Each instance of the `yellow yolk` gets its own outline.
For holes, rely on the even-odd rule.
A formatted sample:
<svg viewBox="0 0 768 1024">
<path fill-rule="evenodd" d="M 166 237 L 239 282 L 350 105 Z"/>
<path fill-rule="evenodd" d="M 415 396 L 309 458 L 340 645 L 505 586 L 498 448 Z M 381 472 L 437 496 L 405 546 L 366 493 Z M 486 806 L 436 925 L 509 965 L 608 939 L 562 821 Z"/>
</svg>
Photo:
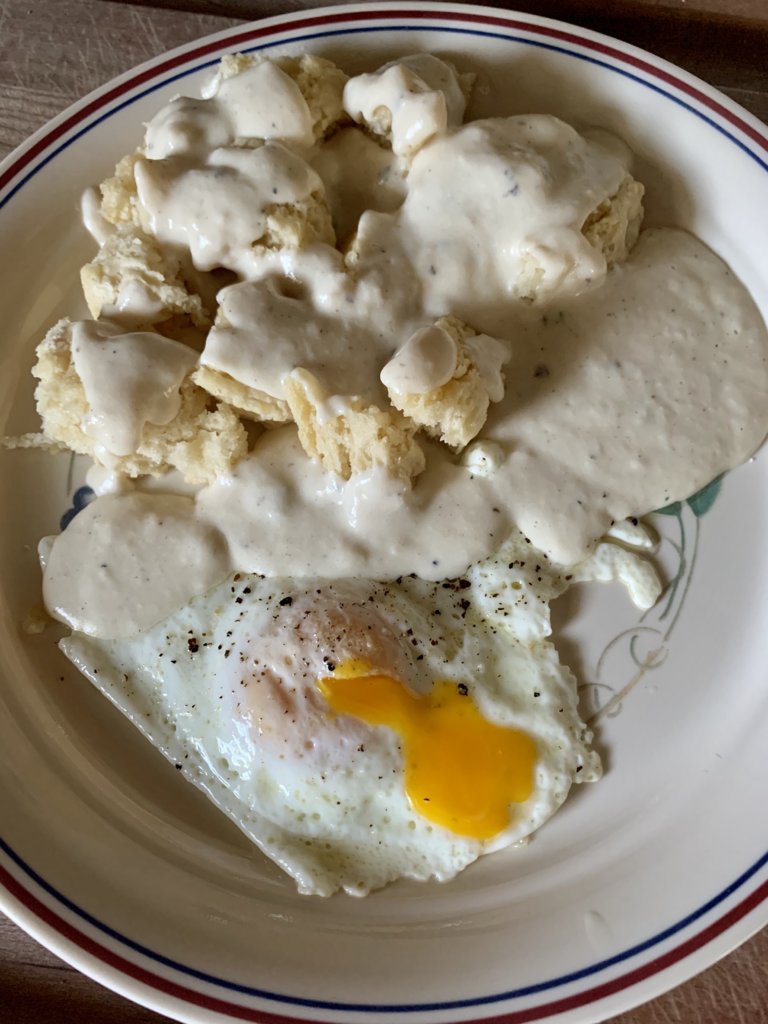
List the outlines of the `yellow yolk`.
<svg viewBox="0 0 768 1024">
<path fill-rule="evenodd" d="M 482 715 L 463 684 L 438 681 L 429 695 L 416 696 L 397 680 L 387 676 L 364 674 L 371 669 L 365 662 L 353 660 L 340 665 L 331 676 L 318 679 L 318 687 L 334 713 L 353 716 L 369 724 L 386 726 L 397 732 L 402 739 L 406 793 L 414 809 L 429 820 L 456 833 L 481 840 L 491 838 L 510 824 L 510 804 L 524 802 L 532 793 L 536 749 L 534 741 L 525 733 L 489 722 Z"/>
</svg>

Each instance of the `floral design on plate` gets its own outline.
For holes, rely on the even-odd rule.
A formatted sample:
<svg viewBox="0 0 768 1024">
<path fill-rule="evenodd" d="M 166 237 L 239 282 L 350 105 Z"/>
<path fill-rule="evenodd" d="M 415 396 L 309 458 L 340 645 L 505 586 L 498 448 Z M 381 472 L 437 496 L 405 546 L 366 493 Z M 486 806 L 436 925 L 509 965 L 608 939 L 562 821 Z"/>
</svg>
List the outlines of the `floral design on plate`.
<svg viewBox="0 0 768 1024">
<path fill-rule="evenodd" d="M 582 688 L 590 706 L 588 714 L 590 723 L 618 714 L 626 697 L 648 673 L 657 669 L 665 662 L 669 649 L 668 644 L 683 609 L 693 578 L 699 547 L 702 517 L 711 509 L 721 491 L 722 474 L 686 500 L 676 502 L 656 511 L 653 515 L 666 517 L 671 528 L 660 528 L 659 550 L 666 546 L 673 550 L 676 560 L 676 569 L 656 604 L 642 615 L 636 624 L 616 635 L 606 644 L 596 662 L 593 680 L 584 684 Z M 621 645 L 626 645 L 625 652 L 630 661 L 632 674 L 624 686 L 617 689 L 604 681 L 605 665 L 608 655 Z"/>
<path fill-rule="evenodd" d="M 82 485 L 76 489 L 72 497 L 70 506 L 61 517 L 59 525 L 62 532 L 75 517 L 80 512 L 95 498 L 95 493 L 91 487 L 87 485 Z"/>
</svg>

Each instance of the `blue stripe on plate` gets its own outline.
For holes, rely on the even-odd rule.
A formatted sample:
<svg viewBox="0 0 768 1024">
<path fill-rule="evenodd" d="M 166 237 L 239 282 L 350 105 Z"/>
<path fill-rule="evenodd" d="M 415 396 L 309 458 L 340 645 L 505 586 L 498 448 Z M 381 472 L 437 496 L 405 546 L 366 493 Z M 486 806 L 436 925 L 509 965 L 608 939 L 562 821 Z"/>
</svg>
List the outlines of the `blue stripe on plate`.
<svg viewBox="0 0 768 1024">
<path fill-rule="evenodd" d="M 767 172 L 768 162 L 760 155 L 715 119 L 680 97 L 634 73 L 597 58 L 576 52 L 566 47 L 501 32 L 463 29 L 453 26 L 432 26 L 417 24 L 330 30 L 301 35 L 244 48 L 241 52 L 253 52 L 309 40 L 363 33 L 428 30 L 482 37 L 495 38 L 552 51 L 596 65 L 625 77 L 664 97 L 703 121 L 730 141 Z M 173 75 L 157 83 L 115 106 L 78 131 L 44 158 L 13 187 L 0 201 L 0 210 L 30 180 L 53 159 L 79 139 L 105 120 L 137 101 L 170 84 L 218 63 L 218 57 Z M 589 41 L 585 39 L 584 46 L 589 46 Z M 226 40 L 221 49 L 226 50 Z"/>
<path fill-rule="evenodd" d="M 705 904 L 667 928 L 622 952 L 584 968 L 532 985 L 484 997 L 435 1003 L 384 1004 L 344 1003 L 295 997 L 237 984 L 188 967 L 132 941 L 85 911 L 62 894 L 32 869 L 1 837 L 0 849 L 28 878 L 69 911 L 108 937 L 148 959 L 196 980 L 233 992 L 285 1004 L 327 1010 L 376 1012 L 384 1013 L 444 1010 L 486 1005 L 535 995 L 594 975 L 653 948 L 687 928 L 738 891 L 768 863 L 768 852 Z M 768 162 L 719 122 L 689 102 L 635 73 L 615 66 L 607 61 L 574 51 L 564 46 L 539 41 L 508 33 L 440 25 L 436 14 L 436 24 L 388 25 L 321 31 L 259 44 L 245 48 L 240 52 L 255 52 L 276 46 L 316 39 L 364 33 L 401 31 L 408 32 L 432 30 L 462 35 L 495 38 L 552 51 L 599 66 L 631 80 L 677 104 L 724 136 L 767 172 Z M 170 76 L 111 108 L 82 128 L 47 155 L 12 188 L 0 202 L 0 209 L 48 163 L 101 123 L 142 98 L 181 79 L 218 63 L 218 57 Z M 583 46 L 590 47 L 590 41 L 585 39 Z M 228 44 L 222 40 L 222 52 Z"/>
<path fill-rule="evenodd" d="M 202 982 L 239 994 L 261 998 L 278 1003 L 322 1009 L 387 1013 L 398 1012 L 431 1011 L 479 1006 L 517 999 L 545 992 L 593 976 L 599 972 L 622 963 L 660 944 L 688 927 L 735 894 L 768 864 L 768 851 L 764 854 L 732 882 L 696 910 L 649 938 L 615 955 L 578 970 L 535 984 L 483 997 L 432 1003 L 383 1004 L 349 1003 L 304 998 L 276 993 L 231 982 L 186 966 L 133 941 L 102 922 L 62 894 L 29 866 L 4 840 L 0 839 L 0 850 L 26 875 L 46 893 L 83 921 L 122 945 L 154 962 Z"/>
</svg>

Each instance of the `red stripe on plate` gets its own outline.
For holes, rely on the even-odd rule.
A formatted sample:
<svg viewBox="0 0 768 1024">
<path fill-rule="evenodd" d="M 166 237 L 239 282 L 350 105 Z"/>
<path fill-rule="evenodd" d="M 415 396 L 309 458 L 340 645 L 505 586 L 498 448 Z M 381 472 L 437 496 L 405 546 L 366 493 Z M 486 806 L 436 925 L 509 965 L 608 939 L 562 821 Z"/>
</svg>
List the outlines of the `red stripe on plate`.
<svg viewBox="0 0 768 1024">
<path fill-rule="evenodd" d="M 536 25 L 519 19 L 457 11 L 434 12 L 407 9 L 403 10 L 342 12 L 304 18 L 274 26 L 258 27 L 183 52 L 143 71 L 91 101 L 44 135 L 0 175 L 0 190 L 4 187 L 39 154 L 86 118 L 132 90 L 184 64 L 206 56 L 225 48 L 231 49 L 266 36 L 298 30 L 336 24 L 399 19 L 459 22 L 533 33 L 540 36 L 580 46 L 629 65 L 676 88 L 697 101 L 730 123 L 768 153 L 768 137 L 717 101 L 693 85 L 685 82 L 672 73 L 658 68 L 644 59 L 626 53 L 611 45 L 587 39 L 578 34 L 553 27 Z"/>
<path fill-rule="evenodd" d="M 135 75 L 89 102 L 42 136 L 0 175 L 0 190 L 52 144 L 89 117 L 136 88 L 181 66 L 226 48 L 231 49 L 269 35 L 335 24 L 400 19 L 460 22 L 526 32 L 582 47 L 631 66 L 680 90 L 730 123 L 764 150 L 768 152 L 768 138 L 720 103 L 694 86 L 640 58 L 623 52 L 614 46 L 584 38 L 578 34 L 553 27 L 530 24 L 524 20 L 460 11 L 431 12 L 409 9 L 405 10 L 342 12 L 304 18 L 276 25 L 257 27 L 183 52 Z M 264 1024 L 302 1024 L 302 1019 L 250 1009 L 200 993 L 147 971 L 95 941 L 64 920 L 29 892 L 1 866 L 0 882 L 28 910 L 63 937 L 99 961 L 146 986 L 189 1004 L 236 1019 Z M 523 1024 L 577 1008 L 607 997 L 640 982 L 669 967 L 701 948 L 737 922 L 768 897 L 767 881 L 724 916 L 679 946 L 620 977 L 571 996 L 532 1008 L 480 1020 L 490 1024 Z"/>
<path fill-rule="evenodd" d="M 0 867 L 0 883 L 23 905 L 49 927 L 99 961 L 148 987 L 189 1004 L 238 1020 L 263 1024 L 307 1024 L 305 1019 L 245 1007 L 201 993 L 154 974 L 119 955 L 82 933 L 35 897 L 4 868 Z M 698 950 L 721 934 L 768 898 L 768 880 L 720 918 L 675 948 L 621 976 L 573 995 L 534 1007 L 491 1017 L 467 1019 L 464 1024 L 524 1024 L 582 1007 L 610 996 L 641 982 L 666 969 Z"/>
<path fill-rule="evenodd" d="M 306 1024 L 305 1020 L 284 1015 L 275 1015 L 262 1010 L 250 1009 L 199 993 L 148 971 L 117 954 L 81 932 L 32 895 L 10 874 L 0 865 L 0 884 L 34 915 L 64 938 L 91 956 L 110 967 L 150 988 L 187 1003 L 240 1020 L 263 1024 Z"/>
</svg>

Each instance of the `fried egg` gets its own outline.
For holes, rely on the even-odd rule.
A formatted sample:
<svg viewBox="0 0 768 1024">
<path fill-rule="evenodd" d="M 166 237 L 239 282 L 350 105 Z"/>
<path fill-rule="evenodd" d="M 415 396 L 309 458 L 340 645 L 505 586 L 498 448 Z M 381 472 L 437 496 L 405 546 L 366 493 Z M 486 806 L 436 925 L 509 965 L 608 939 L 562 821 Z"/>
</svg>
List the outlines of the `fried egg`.
<svg viewBox="0 0 768 1024">
<path fill-rule="evenodd" d="M 397 878 L 448 880 L 480 856 L 523 840 L 559 808 L 574 781 L 596 780 L 601 770 L 590 732 L 578 714 L 575 680 L 549 641 L 549 601 L 570 582 L 517 535 L 494 558 L 474 566 L 463 578 L 431 583 L 411 576 L 388 582 L 275 579 L 237 573 L 147 632 L 114 641 L 75 634 L 61 642 L 65 653 L 141 730 L 190 782 L 201 788 L 264 853 L 291 875 L 301 893 L 327 896 L 339 890 L 361 896 Z"/>
</svg>

